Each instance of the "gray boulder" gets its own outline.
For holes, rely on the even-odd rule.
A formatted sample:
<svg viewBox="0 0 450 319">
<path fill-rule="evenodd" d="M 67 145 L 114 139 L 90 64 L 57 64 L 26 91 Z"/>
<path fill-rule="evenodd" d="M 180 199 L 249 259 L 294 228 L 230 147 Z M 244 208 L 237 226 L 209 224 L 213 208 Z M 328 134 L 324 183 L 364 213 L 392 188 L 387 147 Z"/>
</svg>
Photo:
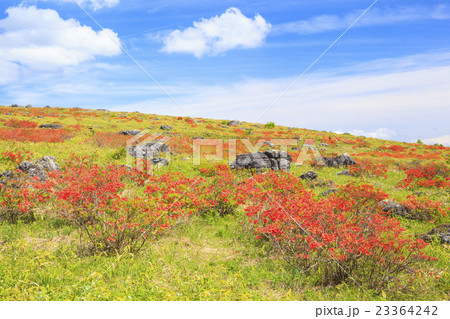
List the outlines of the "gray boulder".
<svg viewBox="0 0 450 319">
<path fill-rule="evenodd" d="M 168 166 L 169 162 L 167 159 L 163 158 L 155 157 L 156 158 L 152 158 L 152 163 L 156 165 L 164 166 Z"/>
<path fill-rule="evenodd" d="M 0 174 L 0 184 L 6 185 L 10 181 L 14 179 L 15 178 L 15 174 L 11 170 L 7 170 Z"/>
<path fill-rule="evenodd" d="M 394 201 L 385 200 L 379 203 L 379 204 L 384 212 L 388 212 L 393 216 L 397 216 L 406 217 L 406 218 L 410 217 L 410 210 L 405 206 L 398 203 Z"/>
<path fill-rule="evenodd" d="M 253 153 L 249 153 L 241 154 L 237 155 L 236 160 L 230 165 L 232 169 L 243 169 L 241 168 L 250 169 L 256 169 L 259 171 L 263 169 L 272 169 L 272 163 L 267 155 L 263 152 L 255 152 Z"/>
<path fill-rule="evenodd" d="M 338 166 L 344 166 L 355 165 L 356 163 L 350 156 L 349 154 L 345 153 L 344 154 L 339 156 L 335 157 L 336 162 L 340 165 Z"/>
<path fill-rule="evenodd" d="M 132 157 L 139 158 L 151 158 L 156 157 L 161 153 L 170 153 L 170 149 L 169 146 L 163 143 L 159 142 L 147 142 L 149 143 L 144 143 L 139 145 L 128 147 L 127 146 L 127 151 Z"/>
<path fill-rule="evenodd" d="M 119 134 L 122 135 L 129 136 L 133 136 L 137 135 L 141 133 L 139 130 L 122 130 L 124 131 L 120 131 Z"/>
<path fill-rule="evenodd" d="M 54 124 L 43 124 L 38 127 L 40 128 L 56 129 L 60 129 L 64 127 L 62 125 Z"/>
<path fill-rule="evenodd" d="M 269 141 L 265 141 L 264 144 L 269 146 L 269 147 L 273 148 L 275 145 Z"/>
<path fill-rule="evenodd" d="M 282 158 L 278 159 L 278 165 L 279 169 L 285 171 L 285 172 L 289 172 L 290 170 L 290 164 L 292 161 L 293 160 L 289 161 L 289 159 L 285 158 Z"/>
<path fill-rule="evenodd" d="M 25 162 L 20 163 L 18 167 L 21 171 L 25 173 L 30 177 L 37 177 L 40 182 L 43 182 L 49 179 L 44 167 L 42 165 L 36 164 L 32 164 L 34 163 L 27 161 L 23 161 Z"/>
<path fill-rule="evenodd" d="M 58 163 L 56 162 L 54 157 L 52 156 L 46 156 L 36 161 L 35 164 L 43 166 L 46 170 L 50 172 L 55 171 L 60 171 L 60 167 Z"/>
<path fill-rule="evenodd" d="M 312 181 L 317 179 L 318 175 L 318 174 L 313 171 L 310 171 L 301 175 L 300 176 L 301 179 L 304 179 Z"/>
<path fill-rule="evenodd" d="M 446 223 L 448 224 L 443 224 L 436 227 L 427 233 L 421 235 L 418 237 L 425 241 L 430 242 L 435 238 L 439 240 L 441 244 L 450 244 L 450 223 Z"/>
<path fill-rule="evenodd" d="M 172 126 L 166 125 L 161 125 L 160 128 L 162 130 L 171 130 L 174 128 Z"/>
<path fill-rule="evenodd" d="M 289 172 L 290 170 L 290 164 L 292 161 L 292 157 L 287 153 L 282 151 L 274 150 L 263 152 L 258 152 L 242 154 L 238 155 L 233 163 L 229 164 L 232 169 L 256 169 L 259 173 L 264 169 L 271 169 L 275 171 L 282 170 Z"/>
<path fill-rule="evenodd" d="M 242 124 L 238 121 L 234 120 L 230 121 L 226 124 L 229 126 L 237 126 Z"/>
<path fill-rule="evenodd" d="M 24 107 L 26 108 L 32 108 L 32 106 L 33 105 L 29 104 Z"/>
<path fill-rule="evenodd" d="M 340 166 L 339 165 L 337 161 L 336 162 L 335 158 L 327 157 L 323 157 L 324 162 L 327 167 L 332 167 L 336 168 Z"/>
</svg>

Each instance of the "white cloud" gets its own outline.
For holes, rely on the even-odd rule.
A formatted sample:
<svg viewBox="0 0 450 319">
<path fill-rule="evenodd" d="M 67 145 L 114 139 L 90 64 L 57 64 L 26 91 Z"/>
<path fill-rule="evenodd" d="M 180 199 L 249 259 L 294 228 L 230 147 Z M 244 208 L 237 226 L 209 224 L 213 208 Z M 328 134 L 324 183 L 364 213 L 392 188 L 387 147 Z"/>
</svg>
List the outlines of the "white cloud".
<svg viewBox="0 0 450 319">
<path fill-rule="evenodd" d="M 77 21 L 73 19 L 63 20 L 55 10 L 47 9 L 39 9 L 34 6 L 26 7 L 20 6 L 10 8 L 6 10 L 8 16 L 0 21 L 0 71 L 9 70 L 10 74 L 18 71 L 19 65 L 32 70 L 53 70 L 61 67 L 76 66 L 83 62 L 92 60 L 99 56 L 112 56 L 120 54 L 121 50 L 113 41 L 121 43 L 116 33 L 109 29 L 97 31 L 88 26 L 83 26 Z"/>
<path fill-rule="evenodd" d="M 261 46 L 270 30 L 271 26 L 263 17 L 257 14 L 253 19 L 245 17 L 238 8 L 229 8 L 220 16 L 216 16 L 209 19 L 202 18 L 200 22 L 194 22 L 192 27 L 182 30 L 175 30 L 163 39 L 164 45 L 162 51 L 169 53 L 187 53 L 192 54 L 199 58 L 205 55 L 216 55 L 238 47 L 247 48 L 255 48 Z"/>
<path fill-rule="evenodd" d="M 367 12 L 355 26 L 367 26 L 393 24 L 402 22 L 426 20 L 439 20 L 450 19 L 450 7 L 445 5 L 439 5 L 435 7 L 402 7 L 394 9 L 387 8 L 383 9 L 374 8 Z M 329 31 L 345 29 L 362 13 L 362 10 L 350 13 L 344 16 L 332 15 L 322 15 L 303 20 L 275 25 L 273 27 L 273 33 L 287 33 L 312 34 Z"/>
<path fill-rule="evenodd" d="M 120 1 L 121 0 L 77 0 L 77 2 L 81 5 L 85 4 L 91 7 L 92 7 L 93 10 L 96 10 L 101 9 L 107 7 L 107 8 L 111 8 L 118 5 Z"/>
<path fill-rule="evenodd" d="M 4 85 L 13 82 L 18 81 L 20 72 L 20 68 L 17 64 L 6 61 L 3 61 L 0 57 L 0 70 L 1 74 L 0 79 L 0 85 Z"/>
<path fill-rule="evenodd" d="M 442 145 L 450 147 L 450 134 L 441 136 L 438 137 L 430 138 L 422 140 L 423 143 L 432 145 L 435 144 L 442 144 Z"/>
<path fill-rule="evenodd" d="M 383 139 L 388 140 L 394 138 L 397 134 L 395 130 L 384 128 L 380 128 L 372 131 L 367 131 L 359 129 L 353 129 L 347 132 L 355 136 L 362 136 L 380 139 Z M 338 131 L 334 131 L 334 133 L 341 134 L 346 133 L 342 130 L 336 130 Z"/>
<path fill-rule="evenodd" d="M 86 7 L 95 11 L 105 8 L 111 8 L 117 6 L 120 2 L 120 0 L 75 0 L 78 4 L 84 7 Z M 30 0 L 28 1 L 41 2 L 48 2 L 65 3 L 74 4 L 74 0 Z"/>
</svg>

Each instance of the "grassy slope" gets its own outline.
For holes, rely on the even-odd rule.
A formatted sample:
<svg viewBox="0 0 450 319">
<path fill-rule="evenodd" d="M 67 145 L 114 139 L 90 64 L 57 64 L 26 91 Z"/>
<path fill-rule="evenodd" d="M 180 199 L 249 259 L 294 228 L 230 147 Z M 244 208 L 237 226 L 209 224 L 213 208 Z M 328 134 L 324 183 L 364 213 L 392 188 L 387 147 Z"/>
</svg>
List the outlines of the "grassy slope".
<svg viewBox="0 0 450 319">
<path fill-rule="evenodd" d="M 327 300 L 416 299 L 420 300 L 449 299 L 450 287 L 448 272 L 449 248 L 434 243 L 425 250 L 428 254 L 438 257 L 439 262 L 423 264 L 424 273 L 433 272 L 441 273 L 441 279 L 433 281 L 426 275 L 419 286 L 405 293 L 388 292 L 370 296 L 350 283 L 334 287 L 318 287 L 311 284 L 306 276 L 289 267 L 255 239 L 242 212 L 222 218 L 206 217 L 194 217 L 181 223 L 157 242 L 148 244 L 143 252 L 136 256 L 107 257 L 79 255 L 78 234 L 72 226 L 41 211 L 38 215 L 38 221 L 32 224 L 0 225 L 0 300 L 290 300 Z M 276 127 L 272 129 L 245 123 L 242 127 L 251 128 L 254 135 L 248 135 L 246 130 L 217 126 L 222 120 L 199 120 L 199 125 L 191 125 L 184 120 L 173 117 L 135 113 L 121 113 L 128 117 L 120 117 L 119 113 L 76 109 L 34 108 L 30 109 L 2 107 L 0 111 L 0 120 L 14 119 L 31 120 L 39 124 L 60 123 L 73 132 L 73 138 L 60 143 L 35 143 L 0 140 L 0 151 L 32 151 L 34 160 L 46 155 L 53 155 L 61 165 L 73 154 L 91 156 L 99 163 L 126 164 L 120 146 L 112 147 L 101 145 L 94 139 L 95 132 L 117 132 L 124 129 L 142 129 L 153 126 L 158 130 L 161 124 L 172 125 L 179 136 L 175 138 L 179 146 L 189 146 L 189 137 L 198 136 L 209 138 L 258 138 L 266 136 L 277 138 L 310 137 L 320 143 L 322 136 L 353 140 L 355 137 L 295 128 Z M 415 159 L 396 159 L 390 166 L 388 178 L 369 178 L 364 181 L 373 184 L 387 192 L 395 199 L 401 200 L 412 192 L 394 187 L 406 175 L 394 165 L 409 162 Z M 421 145 L 362 138 L 366 145 L 359 147 L 339 141 L 338 147 L 328 147 L 322 155 L 347 152 L 351 154 L 366 152 L 383 145 L 398 145 L 417 148 L 417 153 L 434 152 Z M 158 174 L 168 170 L 178 170 L 187 175 L 199 174 L 197 169 L 180 148 L 168 168 L 161 169 Z M 355 178 L 337 175 L 338 169 L 325 168 L 318 171 L 321 180 L 333 180 L 338 186 Z M 422 233 L 434 227 L 431 223 L 401 220 L 410 233 Z M 449 204 L 449 192 L 440 190 L 422 190 L 431 198 Z M 298 175 L 311 169 L 307 166 L 292 167 L 291 173 Z M 0 165 L 0 171 L 13 168 L 4 160 Z M 448 162 L 449 148 L 439 151 Z M 318 186 L 313 189 L 317 194 L 329 188 Z"/>
</svg>

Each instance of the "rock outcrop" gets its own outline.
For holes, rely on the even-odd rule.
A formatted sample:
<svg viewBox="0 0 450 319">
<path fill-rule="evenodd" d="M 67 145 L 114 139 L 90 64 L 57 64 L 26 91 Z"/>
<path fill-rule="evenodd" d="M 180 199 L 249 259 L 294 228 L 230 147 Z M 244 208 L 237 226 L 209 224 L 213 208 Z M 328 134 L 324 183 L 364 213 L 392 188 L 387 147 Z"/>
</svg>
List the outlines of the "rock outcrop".
<svg viewBox="0 0 450 319">
<path fill-rule="evenodd" d="M 282 170 L 289 172 L 290 170 L 290 164 L 292 161 L 292 157 L 286 152 L 275 150 L 268 150 L 270 151 L 260 152 L 248 153 L 237 155 L 236 159 L 233 163 L 229 164 L 232 169 L 256 169 L 257 172 L 260 172 L 265 169 L 271 169 L 275 171 Z"/>
<path fill-rule="evenodd" d="M 158 142 L 147 142 L 149 143 L 144 143 L 139 145 L 128 147 L 127 146 L 127 151 L 130 156 L 137 158 L 151 158 L 156 157 L 161 153 L 170 153 L 170 149 L 169 146 L 164 143 Z"/>
<path fill-rule="evenodd" d="M 162 130 L 169 131 L 167 130 L 172 130 L 173 128 L 172 126 L 166 125 L 161 125 L 160 128 Z"/>
<path fill-rule="evenodd" d="M 441 244 L 450 244 L 450 223 L 446 223 L 448 224 L 443 224 L 436 227 L 427 233 L 423 234 L 418 237 L 422 239 L 423 240 L 429 242 L 433 241 L 433 239 L 437 239 Z"/>
<path fill-rule="evenodd" d="M 229 126 L 237 126 L 242 124 L 240 122 L 236 120 L 231 120 L 233 121 L 230 121 L 226 124 Z"/>
<path fill-rule="evenodd" d="M 119 132 L 120 135 L 130 136 L 134 136 L 139 134 L 142 132 L 139 130 L 124 130 Z"/>
<path fill-rule="evenodd" d="M 313 171 L 310 171 L 301 175 L 300 176 L 301 179 L 304 179 L 312 181 L 312 180 L 316 180 L 318 176 L 318 174 Z"/>
<path fill-rule="evenodd" d="M 63 126 L 58 124 L 43 124 L 38 127 L 40 128 L 56 129 L 60 129 L 64 127 Z"/>
</svg>

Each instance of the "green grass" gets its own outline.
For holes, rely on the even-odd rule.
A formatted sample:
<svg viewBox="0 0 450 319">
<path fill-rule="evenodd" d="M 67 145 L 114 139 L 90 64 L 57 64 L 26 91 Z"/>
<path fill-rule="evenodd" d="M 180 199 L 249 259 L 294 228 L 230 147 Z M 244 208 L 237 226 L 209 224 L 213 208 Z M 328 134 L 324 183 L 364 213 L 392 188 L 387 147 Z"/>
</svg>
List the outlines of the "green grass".
<svg viewBox="0 0 450 319">
<path fill-rule="evenodd" d="M 55 221 L 41 221 L 27 225 L 19 224 L 14 227 L 3 225 L 0 229 L 2 241 L 0 260 L 0 299 L 5 300 L 373 300 L 385 299 L 371 291 L 364 292 L 360 287 L 350 282 L 334 287 L 313 286 L 309 278 L 295 269 L 291 268 L 271 253 L 270 248 L 256 242 L 249 229 L 245 227 L 245 217 L 239 214 L 237 216 L 193 218 L 181 223 L 160 240 L 149 244 L 138 256 L 83 256 L 78 245 L 76 232 L 66 225 L 60 225 Z M 393 293 L 386 298 L 424 300 L 447 299 L 449 284 L 442 281 L 443 288 L 441 292 L 428 290 L 421 295 Z M 444 260 L 450 256 L 434 245 L 428 251 L 442 258 L 436 268 L 446 267 Z"/>
</svg>

